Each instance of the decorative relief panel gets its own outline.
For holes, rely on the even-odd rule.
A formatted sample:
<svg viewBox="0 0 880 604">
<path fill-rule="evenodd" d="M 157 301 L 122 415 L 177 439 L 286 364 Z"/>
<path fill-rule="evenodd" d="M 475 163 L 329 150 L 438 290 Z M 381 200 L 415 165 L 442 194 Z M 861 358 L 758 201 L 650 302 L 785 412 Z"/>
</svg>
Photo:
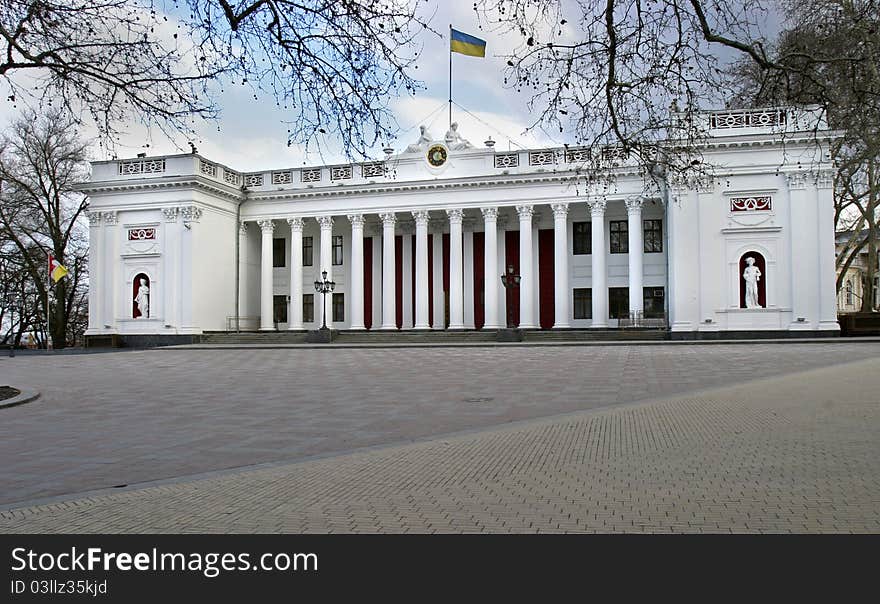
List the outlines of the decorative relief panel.
<svg viewBox="0 0 880 604">
<path fill-rule="evenodd" d="M 311 169 L 303 169 L 301 172 L 301 181 L 305 183 L 318 182 L 322 181 L 322 172 L 320 168 L 313 168 Z"/>
<path fill-rule="evenodd" d="M 710 114 L 710 128 L 719 129 L 754 128 L 760 127 L 781 126 L 785 124 L 786 118 L 786 114 L 784 110 L 755 110 L 753 111 L 739 111 L 717 112 Z"/>
<path fill-rule="evenodd" d="M 352 166 L 339 166 L 331 168 L 331 173 L 330 177 L 332 181 L 351 179 L 353 173 Z"/>
<path fill-rule="evenodd" d="M 122 161 L 118 162 L 118 175 L 124 175 L 160 173 L 165 171 L 165 159 L 151 159 L 149 160 L 140 160 Z"/>
<path fill-rule="evenodd" d="M 533 166 L 548 165 L 552 165 L 556 163 L 556 156 L 555 151 L 549 150 L 541 151 L 529 152 L 529 165 Z"/>
<path fill-rule="evenodd" d="M 271 179 L 273 185 L 281 185 L 290 184 L 293 182 L 292 173 L 291 171 L 283 171 L 281 172 L 272 172 Z"/>
<path fill-rule="evenodd" d="M 384 177 L 385 173 L 385 166 L 383 162 L 374 162 L 376 163 L 363 164 L 361 167 L 362 177 L 365 178 L 380 177 Z"/>
<path fill-rule="evenodd" d="M 199 160 L 199 169 L 202 174 L 213 177 L 217 178 L 217 166 L 203 160 Z"/>
<path fill-rule="evenodd" d="M 127 233 L 129 241 L 133 241 L 156 240 L 156 227 L 151 227 L 147 228 L 142 227 L 138 228 L 130 228 Z"/>
<path fill-rule="evenodd" d="M 586 149 L 574 149 L 566 150 L 565 155 L 565 161 L 568 163 L 585 163 L 591 160 L 591 155 L 590 150 L 585 148 Z"/>
<path fill-rule="evenodd" d="M 158 238 L 158 228 L 156 224 L 147 224 L 149 225 L 131 226 L 126 224 L 126 239 L 123 251 L 123 255 L 142 255 L 159 253 Z"/>
<path fill-rule="evenodd" d="M 747 197 L 730 197 L 730 212 L 744 212 L 767 211 L 772 210 L 772 201 L 771 196 L 751 196 Z"/>
<path fill-rule="evenodd" d="M 226 183 L 238 186 L 241 182 L 241 176 L 238 174 L 229 170 L 223 169 L 224 176 L 224 180 Z"/>
<path fill-rule="evenodd" d="M 519 155 L 516 153 L 509 153 L 505 154 L 496 154 L 494 157 L 494 164 L 495 168 L 511 168 L 518 167 L 519 163 Z"/>
<path fill-rule="evenodd" d="M 263 186 L 264 178 L 263 174 L 249 174 L 244 176 L 244 182 L 246 187 L 258 187 Z"/>
</svg>

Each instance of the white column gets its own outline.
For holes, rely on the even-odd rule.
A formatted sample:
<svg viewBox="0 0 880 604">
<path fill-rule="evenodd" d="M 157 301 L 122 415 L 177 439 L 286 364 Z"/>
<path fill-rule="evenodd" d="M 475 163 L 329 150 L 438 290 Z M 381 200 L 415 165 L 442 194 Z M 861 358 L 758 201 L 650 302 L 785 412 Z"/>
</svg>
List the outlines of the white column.
<svg viewBox="0 0 880 604">
<path fill-rule="evenodd" d="M 416 282 L 416 300 L 415 329 L 430 329 L 428 313 L 429 309 L 428 258 L 428 225 L 429 215 L 428 211 L 413 211 L 412 214 L 415 221 L 416 231 L 416 255 L 415 260 Z"/>
<path fill-rule="evenodd" d="M 274 224 L 273 220 L 260 220 L 258 223 L 262 231 L 261 266 L 261 331 L 271 331 L 275 329 L 273 318 L 273 244 Z"/>
<path fill-rule="evenodd" d="M 388 330 L 397 329 L 395 312 L 396 308 L 395 267 L 395 240 L 394 233 L 396 218 L 393 212 L 379 214 L 383 224 L 382 284 L 382 322 L 381 329 Z"/>
<path fill-rule="evenodd" d="M 463 314 L 463 290 L 462 227 L 463 211 L 459 209 L 446 210 L 449 218 L 450 236 L 450 283 L 449 287 L 450 321 L 449 329 L 464 329 Z"/>
<path fill-rule="evenodd" d="M 117 317 L 131 318 L 131 304 L 122 307 L 128 311 L 119 314 L 117 305 L 118 289 L 124 288 L 125 284 L 120 285 L 122 280 L 119 276 L 120 259 L 118 255 L 118 245 L 119 233 L 116 227 L 118 220 L 117 210 L 103 212 L 102 219 L 104 227 L 102 252 L 104 259 L 104 270 L 103 274 L 104 288 L 104 302 L 102 306 L 102 327 L 117 330 Z M 130 296 L 130 290 L 123 292 L 126 302 Z"/>
<path fill-rule="evenodd" d="M 604 216 L 606 202 L 604 198 L 595 197 L 588 200 L 591 212 L 591 247 L 592 269 L 591 287 L 592 301 L 592 319 L 591 328 L 607 328 L 608 308 L 608 293 L 606 273 L 605 221 Z"/>
<path fill-rule="evenodd" d="M 321 281 L 323 271 L 327 271 L 326 280 L 333 281 L 332 256 L 331 250 L 332 244 L 332 232 L 333 220 L 331 216 L 320 216 L 316 218 L 320 226 L 320 261 L 317 279 Z M 328 313 L 326 323 L 328 329 L 332 329 L 332 314 L 329 309 L 332 305 L 332 293 L 329 293 L 325 296 L 316 292 L 315 297 L 315 318 L 317 326 L 323 326 L 324 322 L 324 312 Z"/>
<path fill-rule="evenodd" d="M 569 206 L 566 202 L 551 205 L 554 217 L 554 309 L 555 313 L 554 320 L 554 328 L 570 328 L 570 302 L 572 295 L 569 285 L 568 258 L 567 218 Z"/>
<path fill-rule="evenodd" d="M 87 334 L 99 333 L 103 328 L 101 320 L 101 296 L 103 285 L 101 278 L 99 266 L 101 259 L 101 241 L 103 232 L 101 228 L 101 212 L 88 212 L 89 226 L 89 267 L 93 267 L 89 279 L 88 296 L 89 300 L 88 313 L 89 317 Z"/>
<path fill-rule="evenodd" d="M 433 234 L 432 242 L 433 248 L 433 271 L 432 275 L 433 285 L 433 329 L 438 330 L 445 330 L 445 302 L 443 286 L 443 231 L 438 229 Z"/>
<path fill-rule="evenodd" d="M 489 207 L 481 209 L 484 220 L 484 296 L 485 318 L 484 329 L 496 329 L 501 327 L 498 317 L 498 290 L 500 279 L 500 273 L 496 274 L 498 270 L 497 217 L 497 207 Z M 475 296 L 479 294 L 475 291 Z"/>
<path fill-rule="evenodd" d="M 238 293 L 239 301 L 239 306 L 237 312 L 239 319 L 230 325 L 231 329 L 240 328 L 247 329 L 248 325 L 239 321 L 241 317 L 247 317 L 252 309 L 249 309 L 247 303 L 247 294 L 250 285 L 249 281 L 248 266 L 248 223 L 242 220 L 239 224 L 239 289 Z M 173 302 L 167 307 L 169 310 L 173 307 Z M 170 312 L 166 312 L 166 316 L 170 316 Z M 174 258 L 180 258 L 176 254 Z M 166 215 L 166 222 L 169 220 Z"/>
<path fill-rule="evenodd" d="M 515 206 L 519 217 L 520 245 L 520 273 L 521 277 L 520 288 L 520 328 L 537 328 L 534 313 L 534 292 L 535 288 L 532 233 L 533 229 L 532 220 L 534 210 L 532 205 Z"/>
<path fill-rule="evenodd" d="M 412 240 L 414 228 L 408 223 L 401 224 L 401 258 L 400 262 L 401 268 L 401 290 L 400 301 L 402 306 L 401 315 L 401 329 L 412 329 L 414 324 L 414 318 L 412 293 L 412 286 L 414 275 L 414 260 L 412 246 L 413 240 Z"/>
<path fill-rule="evenodd" d="M 364 263 L 363 253 L 364 217 L 360 214 L 348 215 L 352 230 L 350 278 L 349 277 L 350 289 L 349 295 L 350 299 L 351 317 L 350 330 L 365 330 L 364 315 Z"/>
<path fill-rule="evenodd" d="M 304 330 L 302 311 L 303 282 L 302 249 L 302 241 L 303 219 L 299 217 L 287 219 L 291 232 L 291 248 L 289 257 L 290 271 L 290 304 L 288 318 L 288 330 Z"/>
<path fill-rule="evenodd" d="M 628 216 L 628 249 L 629 271 L 629 310 L 632 316 L 643 311 L 643 241 L 642 206 L 644 199 L 640 197 L 630 197 L 625 200 Z"/>
</svg>

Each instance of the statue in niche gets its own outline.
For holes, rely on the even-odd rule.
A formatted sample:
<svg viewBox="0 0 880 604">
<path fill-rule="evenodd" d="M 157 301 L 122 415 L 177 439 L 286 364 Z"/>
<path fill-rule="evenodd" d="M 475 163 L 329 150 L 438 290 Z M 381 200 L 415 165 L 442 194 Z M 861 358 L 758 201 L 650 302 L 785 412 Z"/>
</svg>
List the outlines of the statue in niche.
<svg viewBox="0 0 880 604">
<path fill-rule="evenodd" d="M 417 142 L 408 146 L 405 151 L 405 153 L 419 153 L 426 150 L 432 141 L 432 138 L 425 125 L 420 125 L 420 136 Z"/>
<path fill-rule="evenodd" d="M 147 283 L 147 278 L 143 277 L 139 277 L 139 282 L 134 300 L 136 307 L 135 317 L 149 318 L 149 296 L 150 290 Z"/>
<path fill-rule="evenodd" d="M 746 308 L 762 308 L 759 302 L 759 282 L 762 275 L 760 269 L 755 264 L 755 260 L 752 256 L 745 259 L 747 265 L 743 273 L 743 278 L 746 284 L 745 293 L 745 302 Z"/>
<path fill-rule="evenodd" d="M 445 143 L 450 150 L 461 150 L 473 148 L 473 145 L 467 140 L 462 138 L 458 131 L 458 122 L 452 122 L 445 136 Z"/>
</svg>

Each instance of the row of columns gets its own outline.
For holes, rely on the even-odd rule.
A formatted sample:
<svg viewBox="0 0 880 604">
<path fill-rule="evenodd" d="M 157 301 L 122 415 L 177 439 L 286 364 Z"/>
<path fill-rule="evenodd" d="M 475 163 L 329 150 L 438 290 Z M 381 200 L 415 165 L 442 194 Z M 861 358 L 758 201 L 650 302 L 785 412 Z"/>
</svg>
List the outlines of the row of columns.
<svg viewBox="0 0 880 604">
<path fill-rule="evenodd" d="M 551 204 L 554 218 L 554 265 L 555 283 L 554 328 L 570 328 L 570 311 L 567 220 L 569 203 Z M 593 252 L 592 257 L 592 327 L 607 327 L 607 280 L 604 221 L 606 202 L 604 198 L 590 198 L 588 202 L 593 223 L 603 227 L 591 229 Z M 533 205 L 518 205 L 520 265 L 520 328 L 537 328 L 537 320 L 534 304 L 535 279 L 532 240 L 532 219 L 535 211 Z M 449 329 L 464 329 L 463 209 L 447 209 L 450 239 Z M 643 264 L 642 197 L 627 198 L 629 266 L 629 307 L 631 312 L 642 312 Z M 382 283 L 382 317 L 380 330 L 396 329 L 395 235 L 396 213 L 390 211 L 379 214 L 383 226 Z M 414 329 L 429 329 L 428 272 L 428 210 L 413 211 L 416 242 L 415 266 L 416 290 Z M 480 208 L 485 226 L 485 328 L 502 328 L 498 313 L 498 288 L 494 281 L 497 270 L 497 207 Z M 363 237 L 365 220 L 363 214 L 349 214 L 348 219 L 352 228 L 350 282 L 350 330 L 364 329 Z M 291 231 L 290 262 L 290 295 L 289 330 L 302 330 L 302 239 L 303 217 L 287 218 Z M 262 231 L 261 280 L 261 330 L 274 330 L 273 313 L 273 266 L 272 261 L 274 225 L 273 220 L 258 221 Z M 319 215 L 321 269 L 328 271 L 328 279 L 332 280 L 332 262 L 328 262 L 331 253 L 333 217 Z M 325 308 L 315 306 L 315 323 L 321 325 Z"/>
</svg>

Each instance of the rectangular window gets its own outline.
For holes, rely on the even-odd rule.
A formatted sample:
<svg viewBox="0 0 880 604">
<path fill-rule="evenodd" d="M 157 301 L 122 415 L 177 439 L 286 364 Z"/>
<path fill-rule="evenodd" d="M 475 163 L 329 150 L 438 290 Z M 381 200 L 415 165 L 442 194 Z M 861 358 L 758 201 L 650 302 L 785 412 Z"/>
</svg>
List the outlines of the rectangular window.
<svg viewBox="0 0 880 604">
<path fill-rule="evenodd" d="M 344 301 L 344 293 L 332 293 L 332 314 L 334 322 L 345 322 Z"/>
<path fill-rule="evenodd" d="M 573 222 L 573 255 L 582 255 L 591 254 L 591 222 Z"/>
<path fill-rule="evenodd" d="M 303 266 L 313 266 L 313 238 L 310 236 L 304 236 L 302 241 L 303 249 Z"/>
<path fill-rule="evenodd" d="M 303 321 L 309 323 L 314 322 L 314 294 L 303 294 Z"/>
<path fill-rule="evenodd" d="M 658 219 L 643 220 L 644 246 L 644 253 L 657 253 L 663 251 L 662 230 L 662 220 Z"/>
<path fill-rule="evenodd" d="M 287 295 L 273 295 L 273 319 L 275 323 L 286 323 L 288 320 L 288 314 Z"/>
<path fill-rule="evenodd" d="M 643 292 L 644 318 L 663 318 L 665 315 L 665 292 L 663 287 L 644 287 Z"/>
<path fill-rule="evenodd" d="M 286 240 L 283 238 L 273 238 L 273 267 L 285 267 L 286 265 L 285 259 L 286 253 Z"/>
<path fill-rule="evenodd" d="M 618 319 L 625 317 L 629 314 L 629 297 L 628 287 L 613 287 L 609 289 L 609 318 L 614 319 Z"/>
<path fill-rule="evenodd" d="M 337 266 L 343 264 L 343 236 L 332 236 L 332 265 Z"/>
<path fill-rule="evenodd" d="M 591 288 L 575 288 L 573 291 L 573 319 L 592 319 L 592 303 Z"/>
<path fill-rule="evenodd" d="M 610 253 L 615 254 L 624 253 L 628 253 L 628 222 L 624 220 L 625 221 L 610 221 Z"/>
</svg>

